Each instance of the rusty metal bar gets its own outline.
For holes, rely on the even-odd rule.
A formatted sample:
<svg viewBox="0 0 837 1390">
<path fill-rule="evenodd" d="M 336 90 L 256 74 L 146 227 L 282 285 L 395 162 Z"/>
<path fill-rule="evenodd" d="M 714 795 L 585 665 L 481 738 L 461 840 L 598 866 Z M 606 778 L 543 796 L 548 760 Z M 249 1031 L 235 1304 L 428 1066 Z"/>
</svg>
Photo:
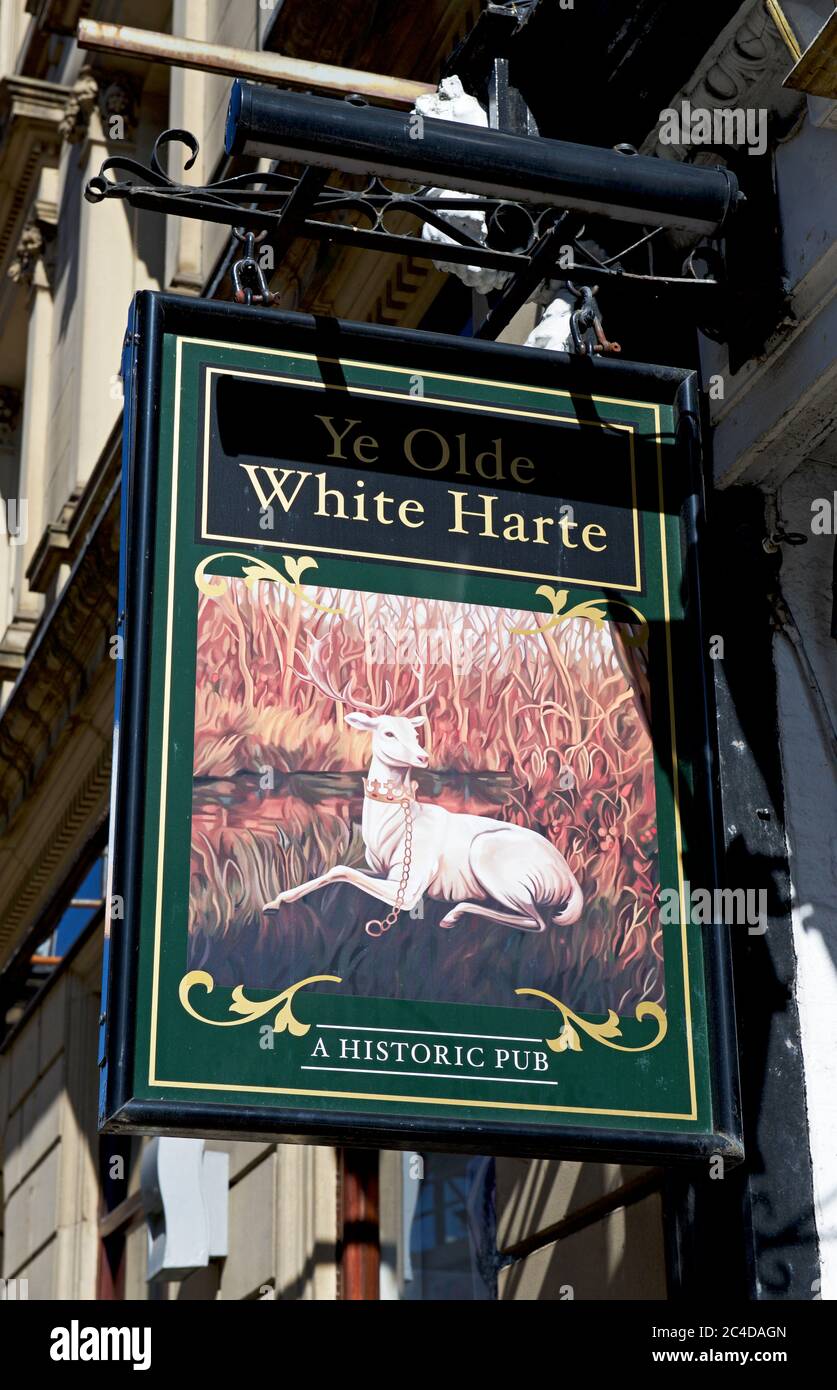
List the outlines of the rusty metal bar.
<svg viewBox="0 0 837 1390">
<path fill-rule="evenodd" d="M 98 1223 L 98 1234 L 100 1239 L 104 1239 L 123 1227 L 127 1229 L 133 1229 L 142 1224 L 144 1217 L 141 1192 L 138 1191 L 130 1195 L 117 1205 L 100 1217 Z"/>
<path fill-rule="evenodd" d="M 377 1301 L 380 1296 L 379 1157 L 377 1151 L 344 1147 L 339 1153 L 340 1233 L 340 1299 L 350 1301 Z"/>
<path fill-rule="evenodd" d="M 222 75 L 247 78 L 277 85 L 342 95 L 358 94 L 370 101 L 411 108 L 418 96 L 436 92 L 435 85 L 287 57 L 267 51 L 244 50 L 147 30 L 86 19 L 78 23 L 77 44 L 82 49 L 135 58 Z"/>
</svg>

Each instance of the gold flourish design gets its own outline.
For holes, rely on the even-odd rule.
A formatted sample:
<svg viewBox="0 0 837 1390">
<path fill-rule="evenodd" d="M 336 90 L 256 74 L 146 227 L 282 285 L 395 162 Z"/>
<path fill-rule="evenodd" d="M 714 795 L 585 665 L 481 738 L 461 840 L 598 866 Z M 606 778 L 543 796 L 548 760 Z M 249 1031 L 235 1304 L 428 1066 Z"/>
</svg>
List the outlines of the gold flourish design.
<svg viewBox="0 0 837 1390">
<path fill-rule="evenodd" d="M 534 628 L 512 628 L 511 632 L 516 635 L 538 636 L 543 631 L 573 618 L 583 618 L 592 621 L 596 627 L 601 628 L 610 615 L 597 605 L 602 603 L 627 609 L 639 627 L 639 632 L 623 638 L 627 646 L 643 645 L 648 640 L 648 624 L 644 615 L 625 601 L 617 599 L 585 600 L 567 610 L 566 606 L 569 595 L 568 589 L 556 590 L 551 586 L 544 584 L 537 588 L 536 593 L 550 601 L 553 615 L 543 624 Z"/>
<path fill-rule="evenodd" d="M 196 568 L 194 578 L 199 591 L 214 598 L 226 591 L 230 575 L 210 575 L 206 572 L 208 565 L 220 559 L 233 558 L 244 562 L 245 587 L 251 590 L 256 583 L 265 580 L 280 583 L 289 589 L 295 596 L 319 611 L 342 616 L 343 610 L 318 604 L 305 593 L 302 587 L 302 575 L 311 568 L 317 569 L 317 561 L 309 556 L 298 557 L 283 555 L 282 559 L 287 573 L 283 573 L 263 559 L 251 556 L 241 552 L 218 552 L 204 558 Z"/>
<path fill-rule="evenodd" d="M 180 982 L 179 996 L 182 1006 L 191 1016 L 204 1023 L 220 1027 L 240 1026 L 262 1017 L 278 1007 L 273 1026 L 275 1034 L 286 1030 L 293 1036 L 301 1037 L 308 1033 L 311 1025 L 299 1021 L 294 1015 L 292 1005 L 294 997 L 299 990 L 314 983 L 325 982 L 343 983 L 341 977 L 330 975 L 317 975 L 301 980 L 270 999 L 259 1001 L 250 1000 L 245 997 L 243 985 L 238 985 L 232 991 L 232 1001 L 228 1012 L 243 1015 L 235 1019 L 215 1019 L 207 1017 L 198 1012 L 191 1002 L 190 995 L 195 987 L 204 987 L 208 995 L 214 989 L 214 980 L 208 972 L 196 969 L 186 974 Z"/>
<path fill-rule="evenodd" d="M 545 1040 L 550 1049 L 556 1052 L 569 1050 L 577 1052 L 583 1050 L 578 1028 L 604 1046 L 623 1052 L 635 1053 L 650 1050 L 662 1042 L 667 1032 L 667 1016 L 659 1005 L 648 1001 L 638 1004 L 635 1013 L 636 1022 L 640 1022 L 649 1017 L 656 1021 L 657 1033 L 649 1042 L 635 1047 L 630 1047 L 612 1040 L 622 1036 L 618 1015 L 611 1009 L 605 1022 L 596 1024 L 582 1018 L 562 1002 L 542 990 L 531 988 L 521 988 L 514 991 L 519 995 L 529 995 L 541 998 L 555 1006 L 562 1013 L 563 1027 L 557 1037 Z"/>
</svg>

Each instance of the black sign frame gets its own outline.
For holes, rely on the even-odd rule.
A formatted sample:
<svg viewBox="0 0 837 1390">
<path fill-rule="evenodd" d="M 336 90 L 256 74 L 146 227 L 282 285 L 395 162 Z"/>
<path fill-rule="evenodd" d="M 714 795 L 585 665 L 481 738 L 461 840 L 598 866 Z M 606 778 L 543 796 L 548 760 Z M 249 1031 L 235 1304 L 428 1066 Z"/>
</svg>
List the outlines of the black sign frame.
<svg viewBox="0 0 837 1390">
<path fill-rule="evenodd" d="M 696 1162 L 718 1154 L 728 1163 L 740 1162 L 743 1152 L 728 928 L 718 924 L 701 927 L 711 1082 L 711 1122 L 699 1131 L 641 1130 L 623 1126 L 568 1124 L 553 1130 L 519 1120 L 508 1124 L 474 1114 L 466 1122 L 437 1115 L 361 1114 L 329 1109 L 318 1114 L 292 1104 L 272 1113 L 256 1105 L 135 1094 L 136 1036 L 134 1009 L 140 981 L 140 924 L 132 906 L 141 900 L 150 683 L 150 628 L 154 594 L 154 526 L 160 443 L 162 359 L 166 334 L 273 349 L 278 343 L 323 361 L 370 360 L 416 370 L 441 371 L 553 388 L 558 384 L 573 397 L 616 396 L 667 405 L 677 419 L 673 446 L 682 470 L 678 494 L 686 622 L 696 635 L 700 630 L 699 540 L 703 524 L 698 392 L 695 373 L 666 367 L 577 358 L 498 344 L 142 292 L 134 300 L 126 341 L 123 512 L 120 627 L 125 649 L 118 676 L 115 769 L 109 898 L 124 903 L 124 917 L 111 917 L 107 937 L 100 1065 L 102 1069 L 100 1122 L 105 1132 L 142 1132 L 385 1147 L 632 1162 Z M 704 808 L 699 852 L 708 884 L 715 885 L 718 840 L 711 730 L 712 686 L 710 672 L 695 643 L 697 679 L 682 694 L 683 720 L 692 726 L 693 801 Z"/>
</svg>

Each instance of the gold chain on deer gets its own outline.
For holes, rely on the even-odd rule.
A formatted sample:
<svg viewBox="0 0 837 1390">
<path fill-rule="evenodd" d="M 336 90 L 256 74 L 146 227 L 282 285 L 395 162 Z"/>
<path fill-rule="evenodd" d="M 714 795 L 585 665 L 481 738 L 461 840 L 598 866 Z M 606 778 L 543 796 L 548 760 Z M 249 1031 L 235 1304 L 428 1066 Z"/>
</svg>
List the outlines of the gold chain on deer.
<svg viewBox="0 0 837 1390">
<path fill-rule="evenodd" d="M 404 856 L 401 878 L 393 907 L 384 919 L 370 919 L 365 925 L 366 933 L 376 939 L 382 937 L 396 922 L 403 908 L 410 871 L 412 852 L 412 841 L 413 823 L 410 797 L 405 797 L 399 801 L 405 817 L 405 833 Z"/>
</svg>

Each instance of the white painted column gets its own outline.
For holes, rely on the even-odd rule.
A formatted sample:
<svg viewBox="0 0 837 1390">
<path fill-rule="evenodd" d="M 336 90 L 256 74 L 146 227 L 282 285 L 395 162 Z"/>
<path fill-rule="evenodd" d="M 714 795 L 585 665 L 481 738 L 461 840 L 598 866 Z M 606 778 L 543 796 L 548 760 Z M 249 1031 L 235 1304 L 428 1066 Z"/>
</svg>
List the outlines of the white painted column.
<svg viewBox="0 0 837 1390">
<path fill-rule="evenodd" d="M 200 293 L 205 277 L 203 262 L 204 225 L 196 219 L 166 217 L 165 286 L 177 292 Z M 206 76 L 200 72 L 173 67 L 170 79 L 169 127 L 189 130 L 195 134 L 201 146 L 196 162 L 185 178 L 197 185 L 203 184 L 207 176 L 206 144 L 204 139 Z M 205 0 L 174 0 L 172 18 L 172 34 L 198 40 L 208 40 L 208 6 Z M 182 160 L 182 147 L 172 146 L 171 160 Z M 180 166 L 175 169 L 170 163 L 169 176 L 179 181 L 181 177 Z"/>
</svg>

